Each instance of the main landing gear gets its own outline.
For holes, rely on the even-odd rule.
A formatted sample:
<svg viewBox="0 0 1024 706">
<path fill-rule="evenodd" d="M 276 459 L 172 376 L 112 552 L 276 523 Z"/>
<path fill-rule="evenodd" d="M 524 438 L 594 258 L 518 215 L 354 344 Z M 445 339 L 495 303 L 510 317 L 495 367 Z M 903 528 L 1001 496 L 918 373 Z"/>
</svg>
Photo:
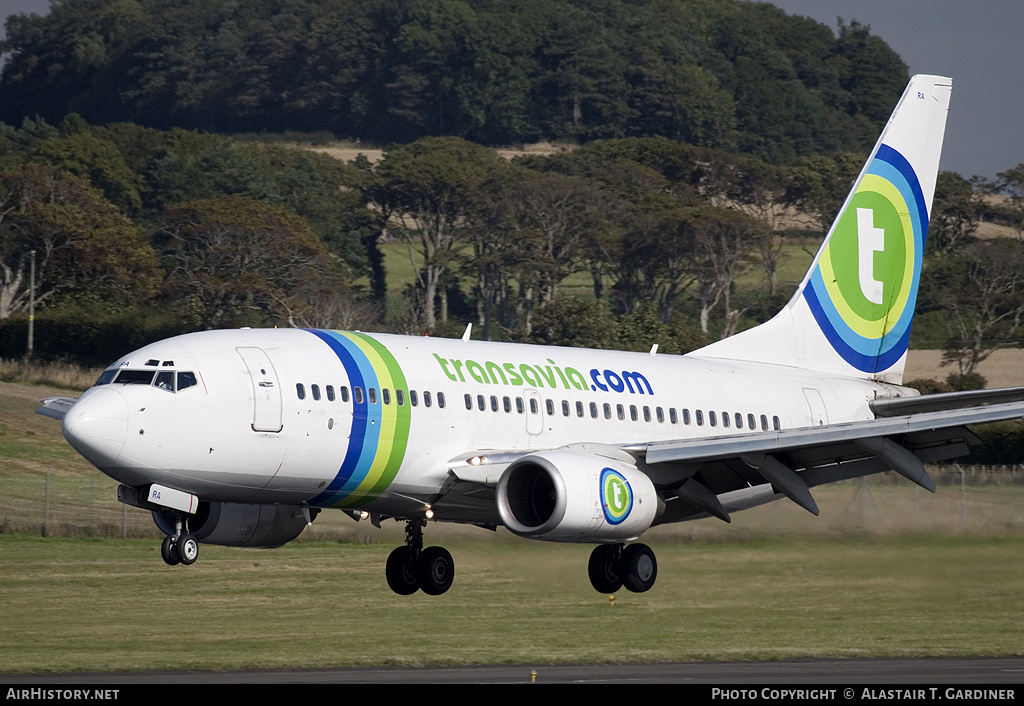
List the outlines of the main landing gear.
<svg viewBox="0 0 1024 706">
<path fill-rule="evenodd" d="M 388 585 L 398 595 L 410 595 L 421 589 L 429 595 L 441 595 L 449 589 L 454 577 L 454 562 L 449 552 L 441 547 L 431 547 L 423 548 L 423 528 L 426 524 L 426 520 L 406 520 L 406 545 L 393 550 L 389 556 L 386 565 L 386 576 Z"/>
<path fill-rule="evenodd" d="M 186 516 L 182 513 L 175 520 L 175 530 L 173 534 L 166 535 L 161 545 L 161 556 L 165 563 L 172 566 L 180 564 L 185 565 L 191 565 L 197 560 L 199 550 L 198 541 L 188 532 Z"/>
<path fill-rule="evenodd" d="M 598 545 L 591 554 L 588 567 L 589 578 L 593 586 L 598 592 L 607 594 L 614 593 L 623 587 L 632 592 L 644 592 L 653 587 L 657 576 L 657 563 L 653 551 L 646 545 L 638 543 L 627 546 L 620 544 L 610 544 Z"/>
</svg>

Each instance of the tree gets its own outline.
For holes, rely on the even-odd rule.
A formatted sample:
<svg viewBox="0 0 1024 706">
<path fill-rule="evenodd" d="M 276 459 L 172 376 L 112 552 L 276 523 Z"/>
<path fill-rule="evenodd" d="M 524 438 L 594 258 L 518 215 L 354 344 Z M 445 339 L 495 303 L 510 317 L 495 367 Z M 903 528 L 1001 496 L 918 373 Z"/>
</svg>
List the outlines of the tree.
<svg viewBox="0 0 1024 706">
<path fill-rule="evenodd" d="M 998 177 L 997 186 L 1001 192 L 1007 195 L 1014 214 L 1013 224 L 1018 238 L 1024 237 L 1024 163 L 1020 163 L 1015 167 L 999 173 Z"/>
<path fill-rule="evenodd" d="M 973 242 L 958 253 L 946 255 L 936 260 L 925 271 L 927 279 L 922 281 L 926 304 L 945 311 L 950 332 L 950 341 L 943 357 L 944 364 L 956 363 L 960 376 L 975 374 L 977 366 L 999 348 L 1016 344 L 1016 337 L 1024 323 L 1024 244 L 1012 238 Z"/>
<path fill-rule="evenodd" d="M 958 251 L 973 241 L 975 232 L 980 224 L 983 208 L 982 198 L 984 194 L 977 179 L 970 181 L 953 172 L 943 171 L 938 174 L 933 204 L 928 227 L 928 245 L 939 252 L 946 253 Z"/>
<path fill-rule="evenodd" d="M 0 320 L 27 308 L 30 296 L 28 279 L 31 253 L 35 252 L 36 278 L 35 303 L 40 304 L 63 296 L 80 301 L 91 297 L 105 300 L 109 306 L 143 301 L 155 291 L 159 281 L 159 273 L 152 250 L 129 219 L 103 197 L 102 193 L 83 179 L 51 166 L 30 163 L 0 172 Z"/>
<path fill-rule="evenodd" d="M 171 205 L 163 213 L 163 225 L 154 236 L 168 273 L 164 288 L 165 296 L 183 306 L 183 314 L 194 325 L 212 328 L 257 324 L 301 325 L 313 319 L 325 293 L 344 293 L 342 274 L 316 235 L 303 219 L 278 207 L 246 197 L 230 196 Z"/>
<path fill-rule="evenodd" d="M 423 303 L 423 324 L 429 332 L 438 321 L 447 322 L 447 299 L 445 288 L 460 243 L 466 242 L 464 234 L 469 220 L 477 210 L 481 185 L 494 174 L 508 168 L 507 163 L 493 151 L 458 138 L 427 137 L 388 151 L 378 166 L 368 190 L 369 199 L 380 208 L 385 230 L 406 242 L 410 258 L 417 271 L 417 282 Z M 422 265 L 416 266 L 417 249 Z"/>
</svg>

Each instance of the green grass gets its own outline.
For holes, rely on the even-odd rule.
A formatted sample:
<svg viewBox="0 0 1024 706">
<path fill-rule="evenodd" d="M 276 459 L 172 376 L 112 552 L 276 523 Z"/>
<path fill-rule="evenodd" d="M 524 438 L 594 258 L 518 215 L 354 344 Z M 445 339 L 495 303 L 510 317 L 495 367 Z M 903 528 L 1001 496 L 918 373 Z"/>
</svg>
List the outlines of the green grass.
<svg viewBox="0 0 1024 706">
<path fill-rule="evenodd" d="M 584 574 L 589 547 L 529 543 L 514 539 L 446 541 L 457 561 L 456 585 L 444 596 L 397 597 L 385 587 L 382 566 L 390 546 L 299 542 L 274 551 L 204 547 L 200 561 L 190 568 L 163 566 L 155 542 L 140 540 L 39 539 L 8 535 L 0 537 L 0 596 L 4 618 L 0 625 L 0 670 L 7 672 L 176 669 L 315 668 L 348 665 L 452 665 L 456 664 L 726 660 L 1021 654 L 1024 650 L 1024 550 L 1019 539 L 926 537 L 825 540 L 794 538 L 727 543 L 652 542 L 659 558 L 659 580 L 649 594 L 618 593 L 614 604 L 591 589 Z"/>
</svg>

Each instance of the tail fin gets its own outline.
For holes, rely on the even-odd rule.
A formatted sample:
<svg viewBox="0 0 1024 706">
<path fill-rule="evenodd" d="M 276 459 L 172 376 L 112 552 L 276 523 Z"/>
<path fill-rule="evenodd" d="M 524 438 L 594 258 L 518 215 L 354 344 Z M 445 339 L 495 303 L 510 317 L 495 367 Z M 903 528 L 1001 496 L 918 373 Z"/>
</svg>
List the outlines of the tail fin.
<svg viewBox="0 0 1024 706">
<path fill-rule="evenodd" d="M 694 356 L 762 362 L 899 384 L 902 378 L 920 276 L 925 238 L 937 174 L 952 81 L 948 78 L 916 74 L 909 83 L 794 297 L 776 317 L 761 325 L 693 352 Z"/>
</svg>

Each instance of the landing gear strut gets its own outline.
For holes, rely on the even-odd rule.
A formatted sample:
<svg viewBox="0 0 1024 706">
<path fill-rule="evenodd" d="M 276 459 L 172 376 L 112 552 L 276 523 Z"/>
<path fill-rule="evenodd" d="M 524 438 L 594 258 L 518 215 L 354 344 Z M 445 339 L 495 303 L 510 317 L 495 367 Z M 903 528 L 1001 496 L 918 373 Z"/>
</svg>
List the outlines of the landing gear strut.
<svg viewBox="0 0 1024 706">
<path fill-rule="evenodd" d="M 199 548 L 197 540 L 187 530 L 187 519 L 183 513 L 175 518 L 175 533 L 166 535 L 161 545 L 161 558 L 169 565 L 173 566 L 178 564 L 189 565 L 194 564 L 198 557 Z"/>
<path fill-rule="evenodd" d="M 596 546 L 591 555 L 588 566 L 588 575 L 593 586 L 599 593 L 613 593 L 623 587 L 632 592 L 644 592 L 653 587 L 657 574 L 657 564 L 654 552 L 645 544 L 634 544 L 627 547 L 621 543 Z"/>
<path fill-rule="evenodd" d="M 423 528 L 426 524 L 425 520 L 411 520 L 406 521 L 406 545 L 393 550 L 389 556 L 386 565 L 386 576 L 388 585 L 398 595 L 410 595 L 421 589 L 429 595 L 441 595 L 449 589 L 454 577 L 454 562 L 449 552 L 441 547 L 433 547 L 423 548 Z"/>
</svg>

